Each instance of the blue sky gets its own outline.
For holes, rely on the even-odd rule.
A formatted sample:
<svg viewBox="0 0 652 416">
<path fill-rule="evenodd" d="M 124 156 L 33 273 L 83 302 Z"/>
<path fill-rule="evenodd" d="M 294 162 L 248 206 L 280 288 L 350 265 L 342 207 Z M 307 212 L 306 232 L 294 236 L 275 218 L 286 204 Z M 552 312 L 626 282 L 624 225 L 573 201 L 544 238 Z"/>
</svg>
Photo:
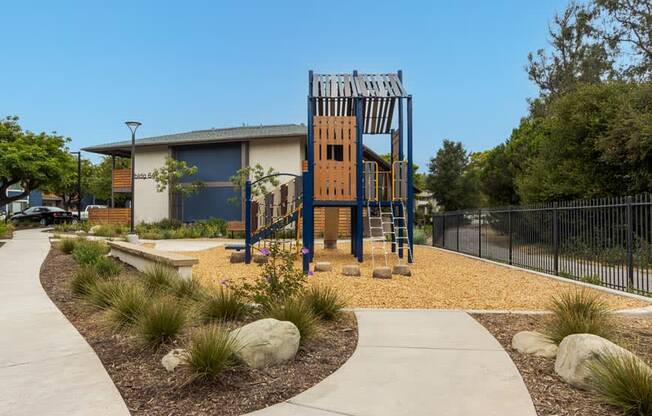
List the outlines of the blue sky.
<svg viewBox="0 0 652 416">
<path fill-rule="evenodd" d="M 485 150 L 505 140 L 527 110 L 526 98 L 537 94 L 523 70 L 528 52 L 546 45 L 547 25 L 555 11 L 562 10 L 567 1 L 426 1 L 290 2 L 280 1 L 204 1 L 11 2 L 3 4 L 0 37 L 3 41 L 2 63 L 3 85 L 0 100 L 0 116 L 19 115 L 23 126 L 33 131 L 54 131 L 72 138 L 71 149 L 128 138 L 125 119 L 141 120 L 140 137 L 192 130 L 248 124 L 305 123 L 308 69 L 326 73 L 357 69 L 363 72 L 387 72 L 403 69 L 405 86 L 414 97 L 415 162 L 424 167 L 446 137 L 463 142 L 469 151 Z M 380 152 L 388 148 L 386 136 L 367 136 L 365 142 Z"/>
</svg>

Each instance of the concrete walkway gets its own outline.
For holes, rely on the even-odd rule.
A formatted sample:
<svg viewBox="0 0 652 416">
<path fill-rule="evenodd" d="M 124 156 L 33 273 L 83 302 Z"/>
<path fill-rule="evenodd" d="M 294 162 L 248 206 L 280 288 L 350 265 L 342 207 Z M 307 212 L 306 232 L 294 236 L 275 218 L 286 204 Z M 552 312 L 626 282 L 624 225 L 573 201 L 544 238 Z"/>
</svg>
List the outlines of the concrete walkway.
<svg viewBox="0 0 652 416">
<path fill-rule="evenodd" d="M 16 231 L 13 238 L 0 248 L 0 415 L 129 415 L 128 408 L 93 350 L 50 300 L 42 288 L 39 279 L 40 266 L 49 249 L 48 235 L 38 230 Z"/>
<path fill-rule="evenodd" d="M 356 310 L 359 327 L 359 344 L 351 358 L 337 371 L 317 385 L 287 401 L 249 414 L 253 416 L 423 416 L 441 415 L 452 416 L 537 416 L 526 387 L 517 369 L 507 354 L 491 334 L 465 312 L 414 310 Z"/>
</svg>

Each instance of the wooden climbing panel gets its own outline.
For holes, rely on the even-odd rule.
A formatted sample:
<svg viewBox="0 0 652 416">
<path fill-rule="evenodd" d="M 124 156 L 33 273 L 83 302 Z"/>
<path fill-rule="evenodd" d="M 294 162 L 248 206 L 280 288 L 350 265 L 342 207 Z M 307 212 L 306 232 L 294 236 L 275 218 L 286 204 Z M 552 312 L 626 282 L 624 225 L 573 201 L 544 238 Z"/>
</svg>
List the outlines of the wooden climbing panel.
<svg viewBox="0 0 652 416">
<path fill-rule="evenodd" d="M 356 118 L 351 116 L 314 116 L 314 200 L 330 200 L 351 201 L 356 199 Z"/>
</svg>

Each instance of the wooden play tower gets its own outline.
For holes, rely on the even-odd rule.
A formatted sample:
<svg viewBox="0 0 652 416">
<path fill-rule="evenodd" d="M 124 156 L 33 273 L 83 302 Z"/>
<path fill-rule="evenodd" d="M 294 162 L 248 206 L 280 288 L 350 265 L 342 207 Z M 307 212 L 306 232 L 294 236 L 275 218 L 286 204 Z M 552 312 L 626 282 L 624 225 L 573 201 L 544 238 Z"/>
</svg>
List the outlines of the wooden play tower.
<svg viewBox="0 0 652 416">
<path fill-rule="evenodd" d="M 246 262 L 251 261 L 251 246 L 276 230 L 289 227 L 292 222 L 300 223 L 303 246 L 310 251 L 303 258 L 304 271 L 308 271 L 315 252 L 315 208 L 322 207 L 351 208 L 351 253 L 359 263 L 363 261 L 364 249 L 363 240 L 365 228 L 364 218 L 366 212 L 366 228 L 374 263 L 383 259 L 386 267 L 388 254 L 396 254 L 399 262 L 406 256 L 409 263 L 413 262 L 413 240 L 412 121 L 412 97 L 406 93 L 402 83 L 402 72 L 378 74 L 362 74 L 355 71 L 350 74 L 315 74 L 310 70 L 307 103 L 307 141 L 302 178 L 294 177 L 290 201 L 287 190 L 277 192 L 278 198 L 269 195 L 266 206 L 278 208 L 284 214 L 262 224 L 259 216 L 252 215 L 252 210 L 259 212 L 258 202 L 251 200 L 251 182 L 246 185 Z M 380 171 L 377 162 L 363 160 L 363 139 L 365 135 L 386 135 L 391 144 L 391 171 Z M 407 149 L 404 149 L 404 131 L 407 137 Z"/>
</svg>

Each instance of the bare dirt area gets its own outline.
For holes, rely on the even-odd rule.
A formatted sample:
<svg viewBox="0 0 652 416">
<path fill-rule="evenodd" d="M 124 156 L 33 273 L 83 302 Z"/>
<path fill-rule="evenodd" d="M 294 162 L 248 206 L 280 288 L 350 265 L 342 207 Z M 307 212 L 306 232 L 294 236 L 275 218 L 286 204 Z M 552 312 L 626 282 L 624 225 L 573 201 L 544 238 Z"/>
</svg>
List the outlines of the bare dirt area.
<svg viewBox="0 0 652 416">
<path fill-rule="evenodd" d="M 519 370 L 531 395 L 539 416 L 582 416 L 586 415 L 597 416 L 612 416 L 621 414 L 618 409 L 599 403 L 589 392 L 572 387 L 562 381 L 556 374 L 554 370 L 554 359 L 538 357 L 520 353 L 510 347 L 512 336 L 521 331 L 536 330 L 540 327 L 541 320 L 546 318 L 542 316 L 507 314 L 475 314 L 472 316 L 489 330 L 505 349 Z M 616 317 L 617 337 L 617 343 L 633 352 L 647 362 L 652 364 L 652 317 L 623 317 Z"/>
<path fill-rule="evenodd" d="M 160 363 L 161 358 L 173 348 L 183 347 L 193 328 L 189 328 L 177 341 L 157 350 L 145 348 L 129 333 L 112 331 L 106 323 L 102 312 L 85 305 L 81 300 L 73 298 L 69 289 L 69 280 L 76 266 L 70 256 L 53 248 L 41 267 L 41 284 L 52 300 L 92 346 L 119 390 L 132 414 L 139 415 L 195 415 L 216 414 L 228 416 L 241 415 L 288 399 L 314 385 L 340 367 L 352 355 L 357 343 L 357 326 L 353 314 L 347 314 L 335 322 L 320 324 L 317 334 L 302 345 L 295 359 L 285 364 L 257 370 L 248 368 L 242 365 L 225 371 L 214 381 L 209 380 L 189 382 L 190 375 L 178 370 L 173 373 L 167 372 Z M 137 278 L 137 271 L 126 266 L 121 278 Z"/>
<path fill-rule="evenodd" d="M 333 286 L 346 299 L 349 307 L 382 308 L 431 308 L 499 310 L 545 310 L 554 294 L 577 288 L 574 284 L 554 280 L 525 271 L 502 266 L 427 247 L 415 247 L 415 262 L 411 267 L 412 277 L 394 276 L 391 280 L 372 279 L 372 261 L 368 248 L 361 266 L 362 277 L 348 277 L 341 274 L 342 265 L 356 264 L 347 243 L 340 243 L 337 250 L 328 250 L 318 247 L 315 254 L 316 261 L 327 261 L 332 263 L 332 271 L 315 273 L 309 280 L 313 283 Z M 218 247 L 209 250 L 179 253 L 199 258 L 200 263 L 193 268 L 193 273 L 205 283 L 218 284 L 224 280 L 236 283 L 259 278 L 258 265 L 233 264 L 229 262 L 230 251 Z M 611 308 L 618 309 L 640 307 L 650 305 L 638 300 L 599 292 Z"/>
</svg>

